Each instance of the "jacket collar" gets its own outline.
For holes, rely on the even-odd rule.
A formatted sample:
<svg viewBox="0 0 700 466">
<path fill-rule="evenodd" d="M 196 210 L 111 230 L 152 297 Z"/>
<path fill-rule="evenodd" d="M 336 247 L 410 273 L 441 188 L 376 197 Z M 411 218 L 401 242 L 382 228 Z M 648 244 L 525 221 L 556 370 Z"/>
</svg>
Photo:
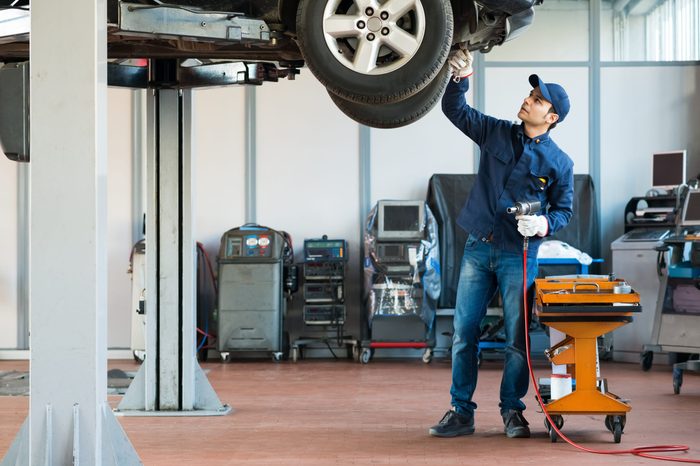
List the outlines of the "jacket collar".
<svg viewBox="0 0 700 466">
<path fill-rule="evenodd" d="M 524 132 L 524 126 L 521 122 L 518 126 L 517 132 L 518 136 L 523 143 L 528 143 L 534 141 L 538 143 L 542 143 L 550 140 L 549 131 L 546 132 L 533 138 L 529 138 Z"/>
</svg>

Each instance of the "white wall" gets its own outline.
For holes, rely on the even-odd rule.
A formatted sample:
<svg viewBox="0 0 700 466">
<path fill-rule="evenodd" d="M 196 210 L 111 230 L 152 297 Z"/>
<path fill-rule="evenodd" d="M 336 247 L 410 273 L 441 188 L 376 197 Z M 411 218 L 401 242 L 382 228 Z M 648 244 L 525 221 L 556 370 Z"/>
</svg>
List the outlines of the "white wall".
<svg viewBox="0 0 700 466">
<path fill-rule="evenodd" d="M 381 199 L 425 199 L 431 174 L 474 173 L 474 144 L 445 117 L 439 101 L 436 106 L 419 121 L 405 127 L 394 129 L 372 129 L 370 134 L 371 150 L 370 170 L 371 174 L 370 195 L 372 204 Z M 470 102 L 474 99 L 471 91 L 468 95 Z"/>
<path fill-rule="evenodd" d="M 536 13 L 534 23 L 518 37 L 500 47 L 495 47 L 487 56 L 487 61 L 511 61 L 522 62 L 545 61 L 587 61 L 589 57 L 589 2 L 576 0 L 546 0 L 543 4 L 535 7 Z"/>
<path fill-rule="evenodd" d="M 194 236 L 196 240 L 203 243 L 214 265 L 221 236 L 228 229 L 241 225 L 245 219 L 245 106 L 245 90 L 241 87 L 214 88 L 194 91 L 195 132 L 194 136 L 196 161 L 195 168 L 195 219 Z"/>
<path fill-rule="evenodd" d="M 0 155 L 0 187 L 2 194 L 0 198 L 0 342 L 0 348 L 15 348 L 17 344 L 17 183 L 18 175 L 17 164 Z"/>
<path fill-rule="evenodd" d="M 486 68 L 486 113 L 507 120 L 516 120 L 518 111 L 522 102 L 532 89 L 528 81 L 529 75 L 534 73 L 539 75 L 545 82 L 555 82 L 561 84 L 566 90 L 570 98 L 571 109 L 565 120 L 551 132 L 551 137 L 574 161 L 574 170 L 576 174 L 589 174 L 589 106 L 588 71 L 587 67 L 577 68 L 568 67 L 564 68 L 498 68 Z"/>
<path fill-rule="evenodd" d="M 132 203 L 132 141 L 131 114 L 132 104 L 131 100 L 132 90 L 109 88 L 108 93 L 108 214 L 107 218 L 108 238 L 108 348 L 128 348 L 130 344 L 130 327 L 131 317 L 134 312 L 130 300 L 131 286 L 128 273 L 129 259 L 132 243 L 131 207 Z"/>
<path fill-rule="evenodd" d="M 332 239 L 344 239 L 348 241 L 349 255 L 346 309 L 348 316 L 348 328 L 357 335 L 359 311 L 360 216 L 359 195 L 359 126 L 335 108 L 324 88 L 313 77 L 306 68 L 296 80 L 264 85 L 257 89 L 257 222 L 268 227 L 288 231 L 294 242 L 296 261 L 303 261 L 303 240 L 320 237 L 325 234 Z M 302 332 L 301 308 L 303 296 L 300 292 L 295 297 L 289 312 L 287 322 L 294 338 Z"/>
<path fill-rule="evenodd" d="M 700 112 L 700 66 L 666 66 L 646 67 L 617 67 L 603 68 L 601 79 L 601 204 L 601 220 L 603 227 L 602 245 L 606 246 L 624 232 L 624 207 L 631 197 L 644 195 L 651 187 L 651 157 L 654 152 L 682 149 L 688 149 L 687 176 L 691 178 L 700 174 Z"/>
<path fill-rule="evenodd" d="M 131 248 L 131 162 L 132 157 L 131 138 L 131 91 L 109 88 L 108 93 L 108 121 L 109 125 L 108 156 L 108 313 L 108 346 L 114 348 L 129 347 L 130 341 L 129 331 L 131 311 L 129 278 L 127 274 L 129 256 Z M 0 348 L 16 348 L 17 342 L 17 177 L 18 165 L 3 156 L 0 160 L 0 184 L 3 194 L 0 200 L 0 283 Z"/>
</svg>

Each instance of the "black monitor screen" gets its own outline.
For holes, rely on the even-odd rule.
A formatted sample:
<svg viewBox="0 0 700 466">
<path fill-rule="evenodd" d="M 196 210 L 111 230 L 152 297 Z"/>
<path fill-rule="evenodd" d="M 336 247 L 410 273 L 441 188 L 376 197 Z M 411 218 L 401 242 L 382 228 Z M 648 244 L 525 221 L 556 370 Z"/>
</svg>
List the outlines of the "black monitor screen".
<svg viewBox="0 0 700 466">
<path fill-rule="evenodd" d="M 418 231 L 420 228 L 420 211 L 419 206 L 399 206 L 385 205 L 383 214 L 384 220 L 384 231 Z"/>
<path fill-rule="evenodd" d="M 685 151 L 676 151 L 678 152 L 657 153 L 653 154 L 652 179 L 652 187 L 668 188 L 678 186 L 685 182 L 685 161 L 686 155 Z"/>
<path fill-rule="evenodd" d="M 401 254 L 401 249 L 400 245 L 385 245 L 384 248 L 384 255 L 387 257 L 399 257 Z"/>
<path fill-rule="evenodd" d="M 696 225 L 700 225 L 700 191 L 692 191 L 688 193 L 687 204 L 684 217 L 684 223 Z"/>
</svg>

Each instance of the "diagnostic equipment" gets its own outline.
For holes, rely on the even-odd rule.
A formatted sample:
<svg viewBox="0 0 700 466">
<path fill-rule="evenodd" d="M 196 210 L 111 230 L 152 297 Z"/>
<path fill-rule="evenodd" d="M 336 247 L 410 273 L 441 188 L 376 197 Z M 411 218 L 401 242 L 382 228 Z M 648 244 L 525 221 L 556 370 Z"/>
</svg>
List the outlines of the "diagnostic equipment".
<svg viewBox="0 0 700 466">
<path fill-rule="evenodd" d="M 218 348 L 224 361 L 229 360 L 231 353 L 241 356 L 251 356 L 262 353 L 270 353 L 275 360 L 279 360 L 288 353 L 289 344 L 287 335 L 284 331 L 284 318 L 286 303 L 283 291 L 283 267 L 288 245 L 284 234 L 268 228 L 255 225 L 247 225 L 227 231 L 222 237 L 219 255 L 218 336 Z"/>
<path fill-rule="evenodd" d="M 377 240 L 381 241 L 394 240 L 402 241 L 423 239 L 424 233 L 423 229 L 425 216 L 425 210 L 424 201 L 388 200 L 379 200 L 377 207 L 377 215 L 378 219 L 377 232 Z"/>
<path fill-rule="evenodd" d="M 439 247 L 436 232 L 437 228 L 435 219 L 423 200 L 380 200 L 367 218 L 364 249 L 365 263 L 364 297 L 367 317 L 364 332 L 368 338 L 363 338 L 360 362 L 367 364 L 376 348 L 405 348 L 424 349 L 423 361 L 427 363 L 432 359 L 434 343 L 434 325 L 436 301 L 439 296 L 439 270 L 434 269 L 434 264 L 439 264 Z"/>
<path fill-rule="evenodd" d="M 356 339 L 343 333 L 346 320 L 345 287 L 345 271 L 348 258 L 347 243 L 344 239 L 330 239 L 324 234 L 321 238 L 308 239 L 304 241 L 303 288 L 303 297 L 304 301 L 302 315 L 304 323 L 312 334 L 308 336 L 301 336 L 292 343 L 291 357 L 294 362 L 303 357 L 306 349 L 326 349 L 337 358 L 334 350 L 346 349 L 348 355 L 358 355 L 358 344 Z"/>
</svg>

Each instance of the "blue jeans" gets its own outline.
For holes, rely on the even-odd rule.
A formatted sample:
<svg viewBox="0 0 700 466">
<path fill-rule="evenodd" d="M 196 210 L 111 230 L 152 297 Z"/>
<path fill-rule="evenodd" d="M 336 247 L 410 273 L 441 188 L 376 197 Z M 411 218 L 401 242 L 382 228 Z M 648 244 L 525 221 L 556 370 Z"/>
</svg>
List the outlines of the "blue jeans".
<svg viewBox="0 0 700 466">
<path fill-rule="evenodd" d="M 461 414 L 471 415 L 477 406 L 472 399 L 477 384 L 480 325 L 486 313 L 488 305 L 498 288 L 502 292 L 505 338 L 505 360 L 500 389 L 500 403 L 501 413 L 508 409 L 525 410 L 525 405 L 521 400 L 528 392 L 529 378 L 525 347 L 523 304 L 523 276 L 522 255 L 494 248 L 489 242 L 469 235 L 464 249 L 456 300 L 452 353 L 452 405 Z M 527 267 L 528 303 L 532 302 L 533 285 L 537 270 L 536 260 L 530 259 Z"/>
</svg>

